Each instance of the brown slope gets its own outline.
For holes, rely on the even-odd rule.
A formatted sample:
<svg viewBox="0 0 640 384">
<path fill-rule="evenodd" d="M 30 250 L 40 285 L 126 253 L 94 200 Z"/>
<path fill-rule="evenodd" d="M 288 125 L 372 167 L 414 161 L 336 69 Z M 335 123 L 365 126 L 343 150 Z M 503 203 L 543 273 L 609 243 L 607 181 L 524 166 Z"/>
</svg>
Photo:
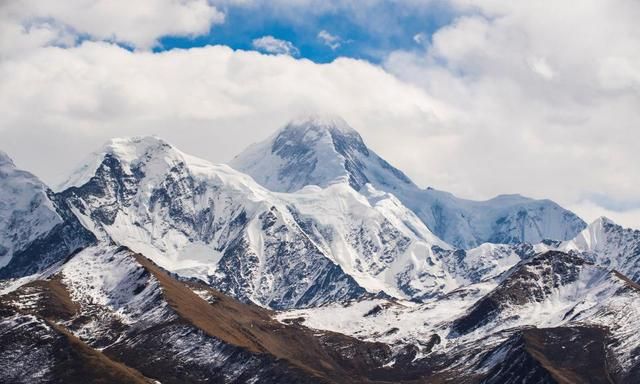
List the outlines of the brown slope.
<svg viewBox="0 0 640 384">
<path fill-rule="evenodd" d="M 305 327 L 293 324 L 285 325 L 271 318 L 272 312 L 254 305 L 244 304 L 204 285 L 177 281 L 163 270 L 139 253 L 135 259 L 158 279 L 163 289 L 165 299 L 169 304 L 183 319 L 212 336 L 230 344 L 245 348 L 254 353 L 266 353 L 288 362 L 294 366 L 302 369 L 312 376 L 322 378 L 332 382 L 369 382 L 369 374 L 388 360 L 391 354 L 389 347 L 381 343 L 368 343 L 339 334 L 324 332 L 315 332 Z M 195 293 L 193 289 L 205 291 L 211 299 L 207 301 Z"/>
<path fill-rule="evenodd" d="M 611 384 L 615 382 L 610 376 L 605 344 L 607 336 L 606 330 L 595 327 L 578 326 L 580 327 L 535 328 L 523 329 L 513 334 L 500 348 L 505 357 L 494 366 L 480 382 L 486 384 L 521 384 L 525 383 L 566 384 L 580 384 L 584 383 L 599 384 Z"/>
<path fill-rule="evenodd" d="M 148 384 L 152 381 L 133 369 L 111 359 L 99 351 L 94 349 L 73 335 L 62 326 L 32 313 L 27 314 L 21 310 L 10 306 L 5 302 L 0 302 L 0 316 L 13 322 L 0 324 L 0 344 L 4 349 L 0 354 L 0 383 L 6 379 L 13 383 L 33 383 L 37 378 L 29 376 L 27 372 L 38 372 L 47 367 L 46 382 L 75 384 L 96 383 Z M 17 370 L 7 363 L 13 362 Z"/>
<path fill-rule="evenodd" d="M 72 384 L 76 383 L 81 384 L 85 384 L 88 382 L 99 384 L 123 383 L 138 384 L 148 384 L 154 382 L 145 377 L 137 371 L 121 363 L 112 360 L 101 352 L 92 348 L 73 335 L 63 327 L 49 321 L 48 324 L 64 337 L 63 345 L 66 347 L 66 351 L 59 356 L 53 371 L 54 376 L 64 383 Z"/>
<path fill-rule="evenodd" d="M 614 383 L 608 371 L 605 341 L 606 341 L 606 330 L 593 327 L 559 327 L 561 328 L 542 329 L 534 328 L 523 331 L 526 348 L 531 354 L 552 376 L 559 383 L 595 383 L 610 384 Z"/>
<path fill-rule="evenodd" d="M 80 307 L 77 303 L 73 302 L 65 285 L 63 284 L 59 275 L 56 275 L 47 280 L 39 280 L 33 281 L 24 285 L 12 292 L 0 297 L 0 303 L 4 303 L 15 308 L 20 307 L 26 312 L 35 314 L 43 318 L 54 321 L 61 320 L 68 320 L 78 313 Z M 33 298 L 37 297 L 37 300 L 30 304 L 21 303 L 30 297 Z"/>
<path fill-rule="evenodd" d="M 262 368 L 272 371 L 281 377 L 297 378 L 298 382 L 381 382 L 390 381 L 423 382 L 427 372 L 414 370 L 406 373 L 401 368 L 380 368 L 391 359 L 391 350 L 386 344 L 365 342 L 337 333 L 314 331 L 297 324 L 285 325 L 272 319 L 273 312 L 257 306 L 243 303 L 203 285 L 178 281 L 143 256 L 135 255 L 137 262 L 157 279 L 161 285 L 163 298 L 178 315 L 183 323 L 229 345 L 247 351 L 246 358 L 253 354 L 263 360 Z M 28 283 L 11 293 L 0 297 L 0 305 L 10 309 L 10 313 L 18 311 L 35 315 L 57 325 L 59 331 L 71 335 L 60 323 L 73 328 L 75 323 L 88 321 L 92 315 L 72 300 L 67 289 L 57 274 L 51 278 Z M 164 350 L 162 342 L 165 332 L 171 332 L 173 320 L 150 328 L 150 334 L 144 334 L 128 347 L 126 342 L 119 348 L 109 348 L 102 352 L 94 351 L 112 362 L 119 361 L 122 367 L 133 367 L 148 376 L 158 376 L 160 368 L 165 376 L 157 378 L 171 382 L 182 382 L 187 379 L 181 372 L 180 363 L 156 351 Z M 83 361 L 90 367 L 102 360 L 88 357 L 84 361 L 79 357 L 74 360 Z M 147 362 L 151 356 L 159 359 L 166 358 L 162 364 L 154 365 Z M 193 289 L 207 292 L 207 301 L 195 293 Z M 145 349 L 157 341 L 161 342 L 153 349 Z M 193 382 L 199 382 L 204 379 L 191 377 Z M 75 368 L 60 371 L 79 371 Z M 200 372 L 205 376 L 206 369 Z"/>
</svg>

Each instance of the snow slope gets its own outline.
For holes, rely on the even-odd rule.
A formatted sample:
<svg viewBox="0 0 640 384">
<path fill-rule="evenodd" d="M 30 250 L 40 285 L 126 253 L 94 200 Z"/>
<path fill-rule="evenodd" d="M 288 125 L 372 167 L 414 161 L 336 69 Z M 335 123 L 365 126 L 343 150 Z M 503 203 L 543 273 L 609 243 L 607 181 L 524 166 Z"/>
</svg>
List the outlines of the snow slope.
<svg viewBox="0 0 640 384">
<path fill-rule="evenodd" d="M 0 278 L 24 276 L 38 272 L 63 259 L 78 249 L 93 242 L 93 236 L 83 228 L 66 206 L 58 201 L 48 187 L 32 174 L 16 168 L 10 158 L 0 151 Z"/>
<path fill-rule="evenodd" d="M 360 285 L 372 292 L 383 291 L 395 297 L 417 299 L 446 292 L 458 286 L 433 252 L 433 247 L 452 249 L 448 245 L 431 233 L 418 218 L 392 195 L 378 191 L 369 186 L 359 194 L 345 183 L 335 183 L 324 189 L 316 187 L 307 187 L 295 193 L 279 195 L 291 208 L 301 227 L 326 254 L 330 258 L 358 281 Z"/>
<path fill-rule="evenodd" d="M 52 202 L 47 195 L 47 187 L 33 175 L 27 172 L 17 169 L 11 159 L 4 153 L 0 151 L 0 194 L 2 198 L 0 202 L 0 268 L 7 265 L 16 251 L 23 250 L 36 239 L 50 232 L 54 227 L 62 222 L 62 218 L 58 215 Z"/>
<path fill-rule="evenodd" d="M 596 220 L 573 239 L 560 244 L 558 248 L 564 251 L 577 253 L 587 260 L 610 269 L 614 269 L 622 273 L 636 282 L 640 282 L 640 230 L 624 228 L 603 217 Z"/>
</svg>

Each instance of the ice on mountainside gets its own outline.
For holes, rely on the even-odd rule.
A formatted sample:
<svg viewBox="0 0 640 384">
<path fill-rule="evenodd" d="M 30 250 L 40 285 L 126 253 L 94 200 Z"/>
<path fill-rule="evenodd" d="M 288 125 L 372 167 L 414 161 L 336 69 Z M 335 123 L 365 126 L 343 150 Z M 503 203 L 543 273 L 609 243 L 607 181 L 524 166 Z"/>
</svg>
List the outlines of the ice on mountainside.
<svg viewBox="0 0 640 384">
<path fill-rule="evenodd" d="M 14 252 L 21 250 L 37 238 L 50 231 L 53 227 L 62 222 L 62 218 L 57 213 L 52 203 L 47 196 L 47 187 L 38 179 L 34 175 L 16 168 L 12 160 L 4 153 L 0 151 L 0 202 L 0 268 L 8 264 Z"/>
<path fill-rule="evenodd" d="M 343 120 L 338 118 L 312 117 L 293 121 L 264 141 L 251 146 L 231 161 L 231 166 L 250 175 L 260 184 L 271 190 L 291 193 L 309 184 L 324 187 L 341 180 L 347 180 L 353 189 L 360 191 L 367 184 L 371 184 L 375 189 L 392 193 L 418 216 L 435 235 L 454 246 L 462 248 L 472 248 L 484 243 L 537 243 L 545 239 L 560 240 L 571 239 L 587 225 L 573 213 L 548 200 L 535 200 L 516 195 L 504 195 L 485 201 L 473 201 L 458 198 L 449 193 L 430 188 L 422 189 L 417 186 L 402 172 L 391 165 L 368 148 L 358 133 Z"/>
<path fill-rule="evenodd" d="M 92 235 L 84 229 L 62 202 L 58 201 L 48 187 L 31 173 L 17 169 L 9 157 L 0 151 L 0 231 L 0 278 L 19 277 L 38 272 L 63 259 L 79 248 L 90 244 L 94 239 Z"/>
</svg>

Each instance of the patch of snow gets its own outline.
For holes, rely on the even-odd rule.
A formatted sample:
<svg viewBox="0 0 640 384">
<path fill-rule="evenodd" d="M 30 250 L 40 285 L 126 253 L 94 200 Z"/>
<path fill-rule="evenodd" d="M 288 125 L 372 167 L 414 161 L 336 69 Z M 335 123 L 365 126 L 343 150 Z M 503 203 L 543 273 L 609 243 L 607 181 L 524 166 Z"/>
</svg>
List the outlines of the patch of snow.
<svg viewBox="0 0 640 384">
<path fill-rule="evenodd" d="M 0 151 L 0 206 L 0 268 L 6 266 L 10 261 L 15 253 L 21 250 L 35 240 L 49 233 L 54 227 L 62 222 L 62 218 L 58 214 L 53 204 L 47 195 L 48 187 L 31 173 L 17 169 L 8 156 Z"/>
</svg>

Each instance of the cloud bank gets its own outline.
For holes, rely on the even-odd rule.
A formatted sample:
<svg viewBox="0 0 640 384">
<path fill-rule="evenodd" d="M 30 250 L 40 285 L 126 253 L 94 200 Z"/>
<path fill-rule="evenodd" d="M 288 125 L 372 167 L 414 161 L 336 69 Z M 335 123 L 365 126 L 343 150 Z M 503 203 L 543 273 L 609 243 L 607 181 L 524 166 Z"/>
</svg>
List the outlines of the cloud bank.
<svg viewBox="0 0 640 384">
<path fill-rule="evenodd" d="M 153 47 L 161 36 L 192 36 L 207 33 L 212 25 L 222 23 L 225 15 L 206 0 L 155 0 L 151 1 L 99 0 L 76 0 L 54 1 L 26 0 L 6 0 L 0 7 L 0 49 L 5 52 L 27 47 L 49 44 L 70 44 L 70 38 L 83 37 L 100 40 L 108 40 L 128 45 L 134 48 L 147 49 Z"/>
</svg>

